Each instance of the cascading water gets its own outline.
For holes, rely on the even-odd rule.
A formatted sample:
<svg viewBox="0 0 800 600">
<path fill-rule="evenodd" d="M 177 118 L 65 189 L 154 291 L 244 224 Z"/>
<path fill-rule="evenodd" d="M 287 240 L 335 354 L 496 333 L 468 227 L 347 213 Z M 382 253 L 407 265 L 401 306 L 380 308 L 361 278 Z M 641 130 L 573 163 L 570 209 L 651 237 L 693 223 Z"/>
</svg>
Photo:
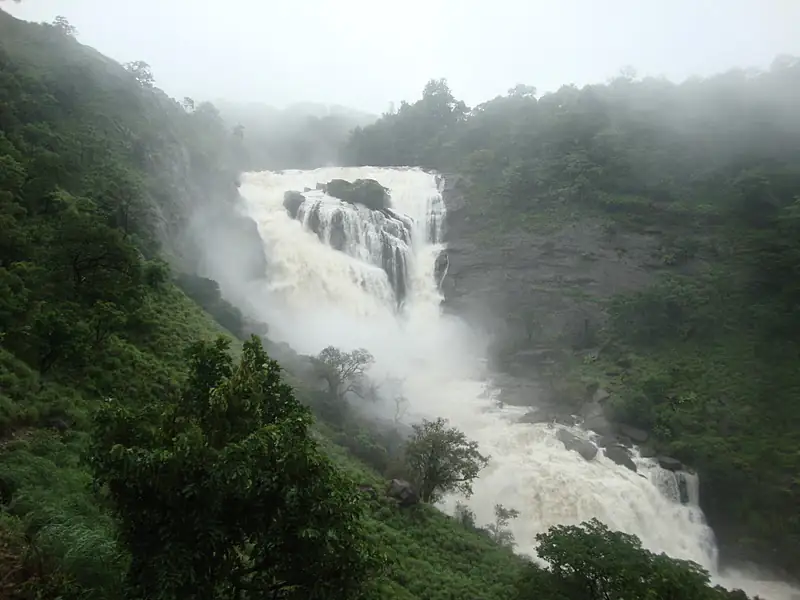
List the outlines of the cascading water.
<svg viewBox="0 0 800 600">
<path fill-rule="evenodd" d="M 249 308 L 269 323 L 273 339 L 290 343 L 298 352 L 313 354 L 330 344 L 347 350 L 365 346 L 375 357 L 377 374 L 402 378 L 411 409 L 405 420 L 443 416 L 478 442 L 491 461 L 474 486 L 474 494 L 468 502 L 480 523 L 492 522 L 495 503 L 519 510 L 520 516 L 510 524 L 520 551 L 535 557 L 535 535 L 556 524 L 576 524 L 595 516 L 612 528 L 637 535 L 647 549 L 695 561 L 711 571 L 715 582 L 776 600 L 792 599 L 792 590 L 783 584 L 754 580 L 735 573 L 718 573 L 715 541 L 699 507 L 697 478 L 680 479 L 651 460 L 635 456 L 638 474 L 616 464 L 600 453 L 590 462 L 565 447 L 552 427 L 515 422 L 525 410 L 498 406 L 489 387 L 483 341 L 460 320 L 442 314 L 437 280 L 442 270 L 442 226 L 445 212 L 436 176 L 416 168 L 395 169 L 363 167 L 245 174 L 241 188 L 251 216 L 257 222 L 270 264 L 267 287 L 252 292 Z M 383 212 L 345 203 L 326 195 L 319 185 L 334 180 L 374 179 L 390 191 L 391 209 Z M 302 192 L 293 207 L 284 204 L 286 191 Z M 444 508 L 452 508 L 457 498 L 447 498 Z M 400 293 L 405 301 L 400 309 L 396 306 Z"/>
</svg>

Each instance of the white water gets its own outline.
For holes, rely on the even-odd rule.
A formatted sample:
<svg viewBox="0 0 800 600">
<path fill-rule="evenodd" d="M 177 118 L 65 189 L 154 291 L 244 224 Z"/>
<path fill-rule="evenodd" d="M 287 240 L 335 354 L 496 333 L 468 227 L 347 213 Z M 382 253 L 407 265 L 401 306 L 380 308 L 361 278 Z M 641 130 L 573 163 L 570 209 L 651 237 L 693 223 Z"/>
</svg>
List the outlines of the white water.
<svg viewBox="0 0 800 600">
<path fill-rule="evenodd" d="M 298 352 L 313 354 L 330 344 L 347 350 L 366 346 L 376 358 L 375 374 L 401 376 L 412 409 L 405 420 L 442 416 L 479 442 L 482 452 L 491 455 L 491 461 L 474 486 L 474 495 L 467 502 L 481 523 L 492 522 L 495 503 L 520 510 L 520 516 L 510 524 L 520 551 L 535 557 L 535 535 L 556 524 L 577 524 L 595 516 L 612 528 L 637 535 L 648 549 L 695 561 L 711 571 L 714 582 L 774 600 L 790 600 L 794 591 L 782 583 L 755 580 L 738 573 L 718 573 L 715 541 L 697 504 L 697 484 L 689 484 L 690 505 L 680 504 L 675 476 L 659 468 L 652 460 L 637 458 L 639 475 L 617 465 L 599 453 L 591 463 L 566 449 L 547 426 L 515 423 L 524 410 L 511 407 L 499 408 L 488 391 L 483 342 L 458 319 L 443 315 L 433 275 L 435 258 L 439 254 L 443 208 L 434 176 L 417 169 L 385 169 L 365 167 L 246 174 L 241 189 L 251 215 L 257 222 L 270 264 L 267 287 L 251 291 L 251 309 L 269 324 L 272 338 L 290 343 Z M 373 178 L 390 190 L 394 210 L 415 220 L 410 243 L 404 246 L 408 288 L 404 306 L 398 314 L 391 284 L 377 257 L 376 222 L 363 207 L 359 212 L 315 190 L 298 216 L 308 226 L 308 204 L 312 201 L 325 203 L 329 217 L 333 209 L 347 211 L 348 247 L 339 252 L 323 242 L 330 240 L 329 233 L 320 237 L 289 216 L 283 205 L 284 191 L 311 188 L 336 178 L 349 180 Z M 443 507 L 450 512 L 457 498 L 447 498 Z"/>
</svg>

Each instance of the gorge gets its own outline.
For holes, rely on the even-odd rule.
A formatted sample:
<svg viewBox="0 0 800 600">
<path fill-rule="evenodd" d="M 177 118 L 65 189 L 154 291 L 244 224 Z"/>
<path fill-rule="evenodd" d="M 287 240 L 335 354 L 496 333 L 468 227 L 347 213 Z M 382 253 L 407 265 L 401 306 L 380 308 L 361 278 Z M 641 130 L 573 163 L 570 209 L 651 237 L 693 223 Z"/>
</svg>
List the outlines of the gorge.
<svg viewBox="0 0 800 600">
<path fill-rule="evenodd" d="M 773 599 L 791 598 L 791 588 L 775 582 L 759 581 L 737 572 L 719 570 L 715 538 L 699 506 L 697 476 L 662 468 L 656 459 L 642 457 L 635 448 L 630 455 L 636 469 L 619 465 L 602 450 L 588 460 L 568 447 L 567 439 L 597 440 L 597 435 L 578 426 L 518 422 L 538 401 L 531 396 L 527 407 L 497 403 L 499 391 L 487 360 L 488 339 L 457 316 L 444 313 L 435 274 L 444 249 L 446 205 L 442 198 L 446 182 L 438 175 L 415 168 L 378 168 L 364 167 L 252 173 L 244 175 L 241 188 L 249 216 L 256 221 L 270 262 L 267 280 L 252 283 L 247 310 L 270 325 L 270 336 L 306 354 L 315 354 L 330 343 L 346 350 L 365 347 L 376 356 L 375 375 L 400 378 L 411 407 L 404 420 L 444 416 L 477 442 L 493 459 L 474 487 L 474 495 L 468 502 L 481 523 L 491 521 L 493 506 L 499 501 L 521 513 L 511 526 L 521 552 L 534 555 L 534 536 L 557 524 L 576 524 L 595 516 L 615 529 L 637 535 L 648 549 L 695 561 L 711 572 L 716 583 Z M 318 184 L 334 180 L 375 180 L 388 190 L 391 212 L 372 210 L 327 196 Z M 292 191 L 303 194 L 298 206 L 287 206 L 284 201 Z M 450 513 L 457 498 L 448 498 L 441 507 Z M 387 245 L 395 262 L 387 269 Z"/>
</svg>

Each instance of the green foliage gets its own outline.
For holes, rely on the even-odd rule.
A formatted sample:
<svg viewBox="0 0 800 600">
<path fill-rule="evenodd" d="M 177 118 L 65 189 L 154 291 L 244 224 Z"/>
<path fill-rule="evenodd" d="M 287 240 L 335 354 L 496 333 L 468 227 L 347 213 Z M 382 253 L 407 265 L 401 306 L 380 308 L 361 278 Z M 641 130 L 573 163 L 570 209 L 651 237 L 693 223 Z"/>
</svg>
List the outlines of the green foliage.
<svg viewBox="0 0 800 600">
<path fill-rule="evenodd" d="M 350 352 L 345 352 L 330 345 L 322 350 L 316 358 L 315 364 L 318 375 L 326 381 L 329 394 L 339 400 L 343 400 L 349 392 L 363 397 L 367 389 L 366 372 L 374 362 L 374 358 L 366 349 L 357 349 Z"/>
<path fill-rule="evenodd" d="M 77 29 L 72 25 L 69 22 L 66 17 L 58 15 L 53 21 L 52 26 L 64 35 L 72 37 L 76 37 L 77 33 Z"/>
<path fill-rule="evenodd" d="M 365 540 L 360 526 L 361 510 L 353 483 L 341 475 L 320 452 L 308 430 L 312 418 L 280 378 L 280 367 L 267 356 L 256 337 L 245 343 L 240 362 L 234 368 L 226 340 L 195 344 L 189 353 L 190 370 L 187 382 L 177 397 L 146 404 L 135 398 L 120 404 L 113 400 L 98 416 L 91 461 L 98 481 L 108 487 L 114 512 L 119 518 L 122 538 L 132 557 L 127 579 L 136 598 L 181 598 L 196 594 L 206 597 L 237 597 L 244 591 L 258 596 L 288 598 L 356 598 L 364 581 L 379 565 L 377 557 Z"/>
<path fill-rule="evenodd" d="M 405 446 L 404 455 L 409 474 L 418 487 L 421 500 L 425 502 L 434 502 L 446 493 L 458 492 L 470 496 L 472 491 L 471 485 L 481 470 L 488 464 L 489 458 L 479 453 L 477 442 L 468 440 L 463 432 L 456 428 L 448 427 L 446 419 L 438 418 L 433 421 L 424 420 L 421 424 L 413 425 L 413 434 Z"/>
<path fill-rule="evenodd" d="M 363 128 L 359 127 L 355 129 L 345 149 L 345 156 L 353 163 L 363 165 L 423 165 L 441 168 L 444 163 L 449 141 L 465 118 L 467 113 L 466 105 L 454 98 L 445 79 L 429 81 L 424 88 L 422 99 L 412 105 L 404 101 L 396 113 L 386 114 L 375 123 Z"/>
<path fill-rule="evenodd" d="M 124 67 L 142 87 L 154 87 L 155 80 L 150 65 L 143 61 L 133 61 L 125 64 Z"/>
<path fill-rule="evenodd" d="M 188 343 L 218 334 L 220 329 L 169 282 L 169 269 L 156 256 L 158 225 L 174 207 L 161 189 L 176 189 L 186 181 L 164 181 L 165 164 L 184 154 L 189 160 L 206 151 L 196 139 L 205 126 L 154 89 L 144 90 L 120 66 L 74 41 L 63 28 L 19 22 L 0 10 L 0 284 L 0 497 L 9 520 L 0 527 L 10 537 L 20 568 L 3 581 L 14 581 L 20 597 L 112 599 L 119 597 L 128 555 L 118 547 L 115 523 L 91 490 L 91 478 L 80 458 L 85 450 L 90 416 L 104 397 L 150 399 L 171 397 L 182 377 L 183 349 Z M 225 138 L 212 136 L 211 145 L 225 148 Z M 204 178 L 223 177 L 216 167 L 205 173 Z"/>
<path fill-rule="evenodd" d="M 515 542 L 513 534 L 507 527 L 511 520 L 517 518 L 520 514 L 518 510 L 511 508 L 506 508 L 501 504 L 497 504 L 494 509 L 496 522 L 487 525 L 486 529 L 493 540 L 497 543 L 504 546 L 513 547 Z M 463 520 L 466 514 L 462 510 L 461 514 Z"/>
<path fill-rule="evenodd" d="M 669 600 L 684 600 L 724 598 L 728 593 L 709 587 L 709 574 L 695 563 L 670 558 L 663 554 L 656 555 L 642 548 L 637 537 L 613 531 L 595 519 L 579 526 L 554 526 L 546 533 L 537 536 L 539 556 L 548 562 L 549 568 L 555 579 L 551 584 L 562 598 L 580 598 L 588 600 L 620 600 L 630 598 Z M 534 597 L 535 589 L 523 597 Z"/>
<path fill-rule="evenodd" d="M 222 326 L 236 336 L 241 338 L 245 334 L 246 322 L 241 312 L 222 297 L 219 286 L 216 281 L 188 273 L 176 276 L 176 283 L 186 294 L 207 312 Z"/>
</svg>

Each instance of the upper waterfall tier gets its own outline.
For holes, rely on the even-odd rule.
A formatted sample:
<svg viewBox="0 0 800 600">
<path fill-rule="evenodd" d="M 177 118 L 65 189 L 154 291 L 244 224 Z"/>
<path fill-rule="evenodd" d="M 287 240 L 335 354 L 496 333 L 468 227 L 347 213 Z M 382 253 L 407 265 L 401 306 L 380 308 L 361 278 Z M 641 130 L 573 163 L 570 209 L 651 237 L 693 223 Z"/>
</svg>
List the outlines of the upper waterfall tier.
<svg viewBox="0 0 800 600">
<path fill-rule="evenodd" d="M 271 232 L 261 231 L 268 245 L 284 235 L 276 228 L 282 217 L 289 217 L 326 246 L 341 253 L 339 257 L 326 256 L 324 260 L 336 260 L 342 273 L 380 304 L 396 307 L 416 298 L 438 295 L 438 283 L 446 268 L 447 260 L 434 261 L 441 250 L 442 227 L 444 220 L 444 207 L 437 177 L 418 169 L 369 171 L 353 169 L 319 169 L 315 171 L 286 171 L 279 173 L 246 174 L 242 190 L 244 197 L 260 196 L 263 201 L 251 205 L 254 217 L 262 229 L 276 226 Z M 282 269 L 289 265 L 273 264 L 278 253 L 272 252 L 273 266 Z M 398 175 L 406 175 L 402 185 L 397 185 Z M 332 286 L 326 284 L 324 293 L 333 292 Z M 363 298 L 361 304 L 370 304 L 370 299 Z M 319 285 L 322 280 L 317 280 L 308 284 Z M 282 215 L 275 212 L 280 205 Z"/>
<path fill-rule="evenodd" d="M 408 284 L 408 267 L 412 259 L 412 231 L 416 225 L 412 219 L 389 208 L 371 209 L 361 204 L 349 203 L 330 196 L 323 189 L 302 192 L 292 191 L 285 194 L 284 205 L 289 215 L 301 222 L 304 228 L 315 233 L 323 243 L 358 260 L 380 267 L 385 271 L 398 303 L 402 303 L 405 298 Z"/>
</svg>

